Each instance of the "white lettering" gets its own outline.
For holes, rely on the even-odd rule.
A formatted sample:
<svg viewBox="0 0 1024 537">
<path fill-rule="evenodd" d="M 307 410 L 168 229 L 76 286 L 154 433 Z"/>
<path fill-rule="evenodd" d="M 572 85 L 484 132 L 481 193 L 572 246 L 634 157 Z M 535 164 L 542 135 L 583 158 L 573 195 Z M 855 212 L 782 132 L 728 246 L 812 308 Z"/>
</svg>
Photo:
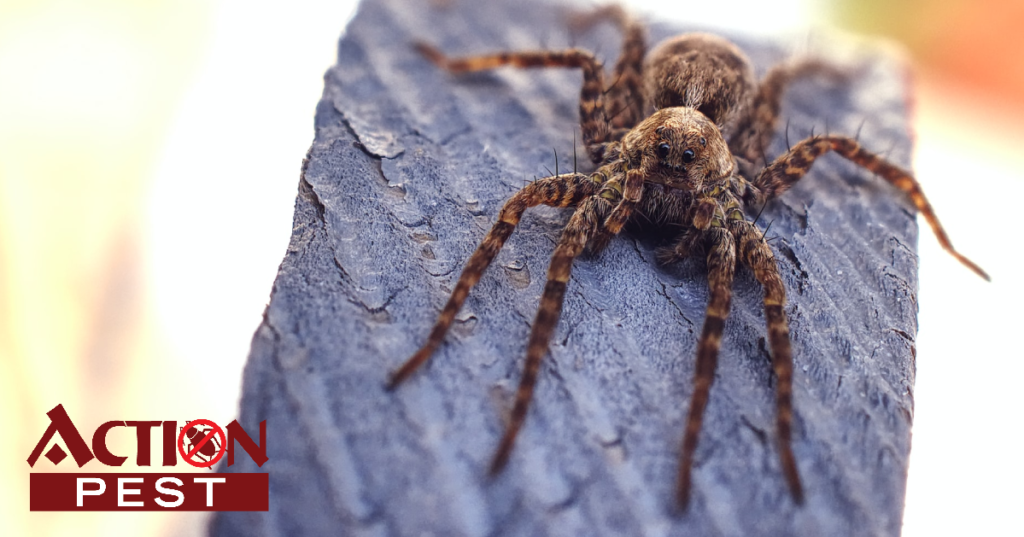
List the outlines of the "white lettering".
<svg viewBox="0 0 1024 537">
<path fill-rule="evenodd" d="M 193 479 L 195 483 L 206 483 L 206 507 L 213 507 L 213 483 L 225 483 L 226 479 L 222 477 L 214 478 L 200 478 L 198 477 Z"/>
<path fill-rule="evenodd" d="M 166 501 L 159 497 L 155 498 L 156 503 L 161 506 L 167 508 L 175 508 L 183 504 L 184 497 L 183 493 L 179 490 L 162 486 L 166 483 L 172 483 L 179 487 L 183 485 L 182 481 L 173 477 L 164 477 L 157 480 L 156 485 L 156 490 L 158 494 L 175 496 L 178 500 L 174 501 Z"/>
<path fill-rule="evenodd" d="M 97 496 L 102 495 L 105 491 L 106 486 L 105 481 L 101 478 L 96 478 L 82 477 L 77 479 L 77 507 L 83 507 L 83 500 L 84 496 Z M 90 483 L 98 485 L 97 489 L 86 490 L 83 485 L 86 483 Z"/>
<path fill-rule="evenodd" d="M 123 498 L 127 495 L 140 495 L 142 490 L 137 488 L 133 489 L 125 488 L 125 483 L 141 483 L 144 481 L 142 477 L 132 478 L 122 478 L 118 478 L 118 507 L 142 507 L 145 503 L 141 501 L 127 501 Z"/>
</svg>

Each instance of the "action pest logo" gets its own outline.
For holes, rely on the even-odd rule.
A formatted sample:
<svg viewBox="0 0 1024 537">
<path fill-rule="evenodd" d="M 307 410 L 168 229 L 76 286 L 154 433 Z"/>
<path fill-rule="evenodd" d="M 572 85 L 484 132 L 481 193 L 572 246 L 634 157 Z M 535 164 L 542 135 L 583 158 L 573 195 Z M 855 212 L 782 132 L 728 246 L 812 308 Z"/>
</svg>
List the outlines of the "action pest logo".
<svg viewBox="0 0 1024 537">
<path fill-rule="evenodd" d="M 71 473 L 34 472 L 30 474 L 30 511 L 147 511 L 170 510 L 201 511 L 267 511 L 269 507 L 268 473 L 173 473 L 167 472 L 119 473 L 86 471 Z M 34 470 L 43 457 L 56 467 L 70 455 L 56 442 L 58 435 L 79 468 L 98 463 L 110 467 L 121 467 L 130 457 L 112 453 L 107 444 L 107 434 L 116 427 L 134 428 L 136 438 L 135 464 L 140 467 L 154 466 L 151 455 L 154 432 L 158 434 L 162 467 L 175 467 L 181 461 L 198 468 L 211 468 L 227 455 L 227 466 L 234 465 L 236 445 L 241 447 L 258 467 L 267 462 L 266 421 L 260 422 L 258 444 L 235 420 L 223 428 L 211 420 L 199 419 L 185 422 L 180 428 L 177 421 L 108 421 L 95 429 L 88 444 L 61 404 L 47 412 L 50 422 L 26 461 Z"/>
</svg>

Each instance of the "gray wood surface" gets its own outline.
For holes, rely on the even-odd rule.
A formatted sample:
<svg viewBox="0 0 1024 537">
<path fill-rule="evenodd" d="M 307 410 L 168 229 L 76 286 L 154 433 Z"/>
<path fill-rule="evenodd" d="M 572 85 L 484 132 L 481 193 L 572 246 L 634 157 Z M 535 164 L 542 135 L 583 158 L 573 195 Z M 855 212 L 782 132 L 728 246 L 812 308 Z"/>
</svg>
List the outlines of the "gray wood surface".
<svg viewBox="0 0 1024 537">
<path fill-rule="evenodd" d="M 531 178 L 553 172 L 555 148 L 563 171 L 571 162 L 581 75 L 567 70 L 493 72 L 453 78 L 422 59 L 407 44 L 421 38 L 453 54 L 575 45 L 598 50 L 610 66 L 621 42 L 613 29 L 602 27 L 573 38 L 566 30 L 565 7 L 531 1 L 442 4 L 404 0 L 366 0 L 346 30 L 316 113 L 315 138 L 300 177 L 293 233 L 244 372 L 240 421 L 249 431 L 267 419 L 269 462 L 259 469 L 246 457 L 226 471 L 269 471 L 271 495 L 268 513 L 217 513 L 209 529 L 213 535 L 670 535 L 779 536 L 899 535 L 910 445 L 917 301 L 917 227 L 911 206 L 882 181 L 834 156 L 823 158 L 796 188 L 768 207 L 763 216 L 790 296 L 789 313 L 796 365 L 794 450 L 808 498 L 803 508 L 793 505 L 780 472 L 774 438 L 773 380 L 767 351 L 760 288 L 746 269 L 740 271 L 696 462 L 691 510 L 683 516 L 672 511 L 672 495 L 696 346 L 708 293 L 701 259 L 660 267 L 654 261 L 655 240 L 624 233 L 600 256 L 578 260 L 530 414 L 505 473 L 490 481 L 485 474 L 514 390 L 551 250 L 570 212 L 548 208 L 531 210 L 469 298 L 448 338 L 427 367 L 392 394 L 382 388 L 387 375 L 422 344 L 468 257 L 494 221 L 502 202 Z M 839 87 L 811 79 L 794 85 L 784 101 L 790 141 L 825 130 L 853 134 L 863 121 L 862 142 L 906 167 L 910 153 L 903 72 L 898 61 L 870 55 L 856 81 Z M 757 63 L 758 71 L 795 53 L 778 43 L 735 39 Z M 651 22 L 650 43 L 691 28 L 670 27 Z M 787 148 L 781 132 L 768 152 L 773 157 Z"/>
</svg>

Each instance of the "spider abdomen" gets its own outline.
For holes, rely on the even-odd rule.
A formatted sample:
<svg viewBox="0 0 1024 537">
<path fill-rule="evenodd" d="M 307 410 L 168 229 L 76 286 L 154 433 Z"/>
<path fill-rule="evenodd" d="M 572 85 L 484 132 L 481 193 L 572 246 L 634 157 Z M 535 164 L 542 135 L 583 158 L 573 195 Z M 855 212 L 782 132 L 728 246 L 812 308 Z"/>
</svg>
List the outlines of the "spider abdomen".
<svg viewBox="0 0 1024 537">
<path fill-rule="evenodd" d="M 699 110 L 721 128 L 731 125 L 739 113 L 752 99 L 756 90 L 755 76 L 749 59 L 738 47 L 721 37 L 702 33 L 683 34 L 666 41 L 650 52 L 644 65 L 644 98 L 657 109 L 676 106 L 683 106 Z"/>
</svg>

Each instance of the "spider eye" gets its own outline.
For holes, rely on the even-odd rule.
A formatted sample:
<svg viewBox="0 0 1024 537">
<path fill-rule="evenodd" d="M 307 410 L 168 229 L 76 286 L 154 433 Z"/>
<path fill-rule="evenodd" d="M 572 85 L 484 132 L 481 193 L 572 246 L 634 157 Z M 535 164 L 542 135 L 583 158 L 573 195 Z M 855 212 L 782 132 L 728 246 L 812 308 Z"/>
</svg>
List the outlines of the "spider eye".
<svg viewBox="0 0 1024 537">
<path fill-rule="evenodd" d="M 671 148 L 669 144 L 663 143 L 658 146 L 657 151 L 658 157 L 663 159 L 668 156 Z"/>
<path fill-rule="evenodd" d="M 683 152 L 682 157 L 684 163 L 688 163 L 692 162 L 695 158 L 695 154 L 692 149 L 688 149 Z"/>
</svg>

